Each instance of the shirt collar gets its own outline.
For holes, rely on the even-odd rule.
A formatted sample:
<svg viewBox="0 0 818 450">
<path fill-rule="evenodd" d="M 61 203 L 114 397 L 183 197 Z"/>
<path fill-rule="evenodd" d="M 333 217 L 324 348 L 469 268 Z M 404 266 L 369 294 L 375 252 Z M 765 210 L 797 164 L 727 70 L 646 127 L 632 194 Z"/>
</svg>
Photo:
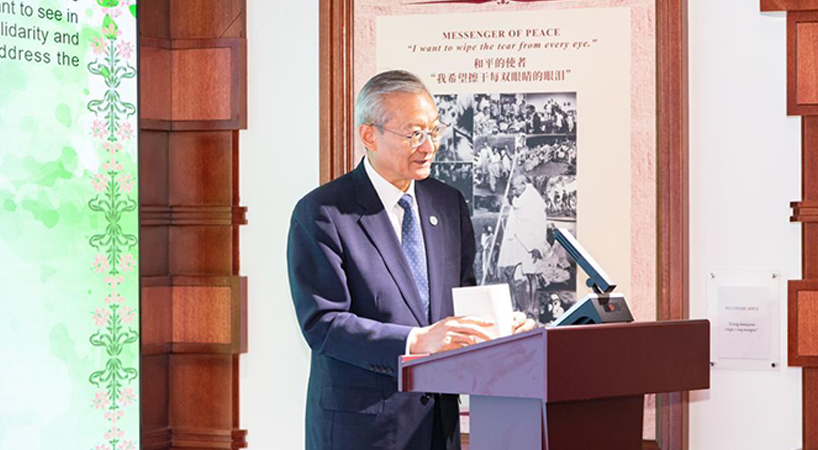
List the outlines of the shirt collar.
<svg viewBox="0 0 818 450">
<path fill-rule="evenodd" d="M 396 187 L 388 181 L 376 171 L 367 158 L 364 158 L 364 165 L 366 172 L 384 207 L 387 211 L 391 211 L 404 194 L 410 194 L 413 200 L 413 207 L 418 203 L 415 195 L 415 181 L 411 179 L 409 187 L 405 193 Z"/>
</svg>

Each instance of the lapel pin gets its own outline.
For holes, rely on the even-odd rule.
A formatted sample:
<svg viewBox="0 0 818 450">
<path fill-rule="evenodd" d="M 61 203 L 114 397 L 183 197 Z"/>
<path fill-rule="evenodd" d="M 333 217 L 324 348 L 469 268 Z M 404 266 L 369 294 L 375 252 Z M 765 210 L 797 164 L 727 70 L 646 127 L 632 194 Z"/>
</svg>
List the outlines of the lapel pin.
<svg viewBox="0 0 818 450">
<path fill-rule="evenodd" d="M 438 224 L 438 220 L 436 216 L 432 215 L 429 219 L 432 226 L 437 226 Z"/>
</svg>

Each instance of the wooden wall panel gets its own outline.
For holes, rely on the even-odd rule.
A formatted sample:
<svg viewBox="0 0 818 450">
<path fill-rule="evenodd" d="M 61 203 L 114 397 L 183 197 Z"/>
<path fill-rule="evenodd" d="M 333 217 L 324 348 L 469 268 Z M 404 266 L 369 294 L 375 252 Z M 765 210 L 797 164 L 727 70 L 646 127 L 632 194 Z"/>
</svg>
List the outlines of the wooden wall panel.
<svg viewBox="0 0 818 450">
<path fill-rule="evenodd" d="M 173 342 L 216 344 L 230 344 L 232 340 L 232 290 L 228 287 L 220 287 L 204 286 L 200 287 L 186 286 L 172 287 L 173 307 L 172 305 Z"/>
<path fill-rule="evenodd" d="M 796 297 L 797 305 L 796 307 L 797 315 L 796 319 L 798 323 L 796 341 L 796 351 L 799 356 L 818 356 L 818 292 L 814 291 L 799 291 Z"/>
<path fill-rule="evenodd" d="M 224 206 L 231 206 L 233 199 L 233 142 L 232 133 L 228 131 L 218 132 L 178 132 L 171 135 L 170 148 L 168 156 L 169 169 L 175 176 L 169 181 L 169 205 Z"/>
<path fill-rule="evenodd" d="M 139 0 L 139 29 L 141 38 L 150 37 L 150 38 L 167 39 L 170 37 L 170 2 L 167 0 Z"/>
<path fill-rule="evenodd" d="M 232 426 L 232 409 L 224 406 L 231 405 L 233 400 L 232 379 L 233 361 L 231 355 L 206 355 L 187 354 L 183 355 L 172 355 L 170 359 L 170 385 L 174 387 L 170 394 L 171 412 L 171 422 L 181 429 L 197 429 L 230 430 Z"/>
<path fill-rule="evenodd" d="M 796 59 L 797 63 L 796 72 L 796 100 L 798 105 L 818 104 L 818 54 L 816 54 L 815 49 L 818 44 L 818 22 L 801 22 L 796 24 L 795 35 L 796 33 Z"/>
<path fill-rule="evenodd" d="M 143 448 L 149 448 L 151 440 L 145 441 L 145 431 L 167 430 L 170 416 L 168 375 L 169 363 L 168 355 L 155 355 L 153 356 L 142 356 L 141 361 L 141 397 L 143 440 Z M 166 433 L 160 432 L 160 439 Z"/>
<path fill-rule="evenodd" d="M 170 286 L 143 286 L 141 299 L 142 307 L 142 312 L 141 316 L 143 323 L 150 325 L 143 327 L 142 338 L 143 346 L 149 346 L 166 344 L 172 342 L 173 322 L 173 314 L 172 291 Z"/>
<path fill-rule="evenodd" d="M 168 227 L 155 226 L 151 227 L 145 226 L 144 221 L 146 215 L 143 208 L 140 220 L 142 223 L 140 234 L 140 274 L 142 278 L 147 277 L 164 275 L 169 273 L 169 263 L 168 252 L 169 238 Z M 146 172 L 140 170 L 141 174 Z M 143 175 L 141 179 L 146 179 Z"/>
<path fill-rule="evenodd" d="M 141 105 L 140 203 L 142 306 L 142 443 L 145 450 L 198 449 L 236 449 L 246 447 L 246 431 L 239 428 L 239 355 L 247 350 L 247 280 L 239 275 L 239 227 L 245 223 L 246 208 L 240 206 L 238 130 L 246 126 L 246 79 L 245 0 L 144 0 L 140 3 Z"/>
<path fill-rule="evenodd" d="M 171 120 L 171 106 L 172 96 L 171 73 L 172 64 L 171 53 L 169 49 L 144 45 L 140 45 L 140 118 L 161 121 Z"/>
<path fill-rule="evenodd" d="M 170 273 L 176 275 L 200 274 L 205 275 L 230 275 L 232 271 L 232 259 L 233 239 L 231 227 L 221 226 L 186 226 L 184 227 L 171 227 L 169 234 Z"/>
<path fill-rule="evenodd" d="M 168 175 L 169 165 L 167 156 L 169 152 L 169 137 L 167 132 L 157 131 L 145 131 L 140 134 L 140 152 L 139 156 L 140 170 L 150 173 L 150 183 L 140 186 L 140 201 L 141 205 L 159 206 L 168 204 L 168 187 L 169 179 Z"/>
<path fill-rule="evenodd" d="M 787 11 L 787 94 L 788 114 L 802 116 L 802 199 L 791 203 L 793 211 L 790 221 L 802 223 L 802 280 L 790 280 L 788 284 L 788 362 L 790 366 L 803 367 L 802 387 L 803 437 L 803 448 L 808 449 L 818 448 L 818 0 L 761 0 L 762 11 Z"/>
<path fill-rule="evenodd" d="M 788 285 L 788 362 L 789 366 L 810 367 L 818 367 L 818 280 L 813 279 L 809 280 L 789 280 Z"/>
<path fill-rule="evenodd" d="M 140 77 L 141 124 L 143 129 L 158 130 L 236 130 L 246 128 L 246 68 L 246 38 L 166 39 L 142 36 L 140 40 Z M 243 22 L 233 22 L 233 28 Z"/>
<path fill-rule="evenodd" d="M 236 25 L 244 21 L 244 11 L 243 0 L 223 0 L 216 2 L 209 0 L 171 0 L 170 5 L 171 10 L 182 10 L 186 12 L 178 17 L 171 32 L 173 39 L 205 39 L 215 37 L 223 38 L 232 37 L 244 37 L 244 27 Z"/>
<path fill-rule="evenodd" d="M 761 11 L 767 12 L 782 11 L 816 10 L 818 10 L 818 0 L 761 0 Z"/>
<path fill-rule="evenodd" d="M 216 76 L 229 82 L 228 97 L 230 102 L 225 104 L 226 98 L 219 96 L 214 106 L 201 108 L 198 96 L 188 95 L 184 98 L 174 99 L 174 109 L 179 108 L 180 114 L 188 114 L 200 107 L 203 117 L 180 116 L 174 118 L 173 127 L 180 130 L 211 130 L 215 129 L 230 130 L 246 129 L 247 123 L 246 85 L 247 71 L 246 38 L 214 38 L 198 40 L 182 40 L 172 41 L 173 50 L 180 53 L 195 49 L 205 49 L 209 52 L 195 54 L 201 64 L 195 71 L 213 70 L 217 75 L 206 75 L 207 83 L 201 83 L 203 88 L 212 89 L 212 77 Z M 191 83 L 197 83 L 195 73 L 178 72 L 179 86 L 183 87 Z M 181 103 L 188 99 L 193 104 L 186 106 Z M 228 52 L 230 61 L 228 66 L 224 57 Z M 179 92 L 182 97 L 191 92 L 183 90 Z M 229 112 L 225 109 L 229 103 Z M 224 77 L 229 71 L 229 78 Z M 204 118 L 215 115 L 219 117 Z"/>
<path fill-rule="evenodd" d="M 229 48 L 212 48 L 177 50 L 172 50 L 172 83 L 173 88 L 171 115 L 174 120 L 185 121 L 225 121 L 231 119 L 231 54 Z"/>
<path fill-rule="evenodd" d="M 142 277 L 142 292 L 143 320 L 146 325 L 143 331 L 143 354 L 182 353 L 236 354 L 246 352 L 247 297 L 246 278 L 229 276 L 166 276 L 162 277 Z"/>
<path fill-rule="evenodd" d="M 804 116 L 809 115 L 818 115 L 818 55 L 815 50 L 818 40 L 818 11 L 802 11 L 790 12 L 787 19 L 787 48 L 788 70 L 787 74 L 788 84 L 788 114 Z"/>
</svg>

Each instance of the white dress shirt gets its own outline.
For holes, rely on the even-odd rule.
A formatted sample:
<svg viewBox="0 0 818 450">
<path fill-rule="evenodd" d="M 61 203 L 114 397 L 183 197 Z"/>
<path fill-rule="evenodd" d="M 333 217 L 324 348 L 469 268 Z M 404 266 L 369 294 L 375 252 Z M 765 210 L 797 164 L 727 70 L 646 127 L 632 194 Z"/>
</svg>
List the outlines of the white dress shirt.
<svg viewBox="0 0 818 450">
<path fill-rule="evenodd" d="M 404 215 L 404 209 L 397 203 L 404 194 L 409 194 L 412 198 L 412 209 L 419 224 L 420 220 L 415 192 L 415 181 L 411 180 L 408 188 L 406 192 L 402 191 L 388 181 L 376 171 L 369 161 L 365 158 L 364 163 L 365 170 L 377 193 L 391 221 L 399 242 L 402 243 L 402 223 Z M 425 244 L 422 239 L 423 246 L 425 252 Z M 423 234 L 422 228 L 421 226 L 421 235 Z"/>
<path fill-rule="evenodd" d="M 388 181 L 376 171 L 367 158 L 364 158 L 364 166 L 367 174 L 388 215 L 398 239 L 402 244 L 402 223 L 405 212 L 398 202 L 404 194 L 409 194 L 412 198 L 412 211 L 415 215 L 416 219 L 420 224 L 420 219 L 415 192 L 415 181 L 411 180 L 408 188 L 406 192 L 402 191 Z M 419 328 L 415 327 L 410 333 L 406 343 L 405 354 L 410 355 L 410 346 L 415 340 Z M 421 239 L 425 251 L 425 241 Z M 423 237 L 422 225 L 421 228 L 421 237 Z"/>
</svg>

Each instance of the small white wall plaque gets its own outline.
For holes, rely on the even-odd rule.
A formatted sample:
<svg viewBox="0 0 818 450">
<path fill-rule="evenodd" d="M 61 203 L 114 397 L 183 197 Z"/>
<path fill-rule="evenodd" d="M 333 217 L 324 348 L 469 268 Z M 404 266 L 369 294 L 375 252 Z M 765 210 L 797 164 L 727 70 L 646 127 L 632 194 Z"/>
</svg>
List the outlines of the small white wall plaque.
<svg viewBox="0 0 818 450">
<path fill-rule="evenodd" d="M 707 289 L 708 317 L 711 322 L 712 331 L 711 340 L 711 365 L 716 369 L 761 370 L 777 370 L 780 365 L 780 279 L 778 271 L 725 270 L 708 272 Z"/>
</svg>

